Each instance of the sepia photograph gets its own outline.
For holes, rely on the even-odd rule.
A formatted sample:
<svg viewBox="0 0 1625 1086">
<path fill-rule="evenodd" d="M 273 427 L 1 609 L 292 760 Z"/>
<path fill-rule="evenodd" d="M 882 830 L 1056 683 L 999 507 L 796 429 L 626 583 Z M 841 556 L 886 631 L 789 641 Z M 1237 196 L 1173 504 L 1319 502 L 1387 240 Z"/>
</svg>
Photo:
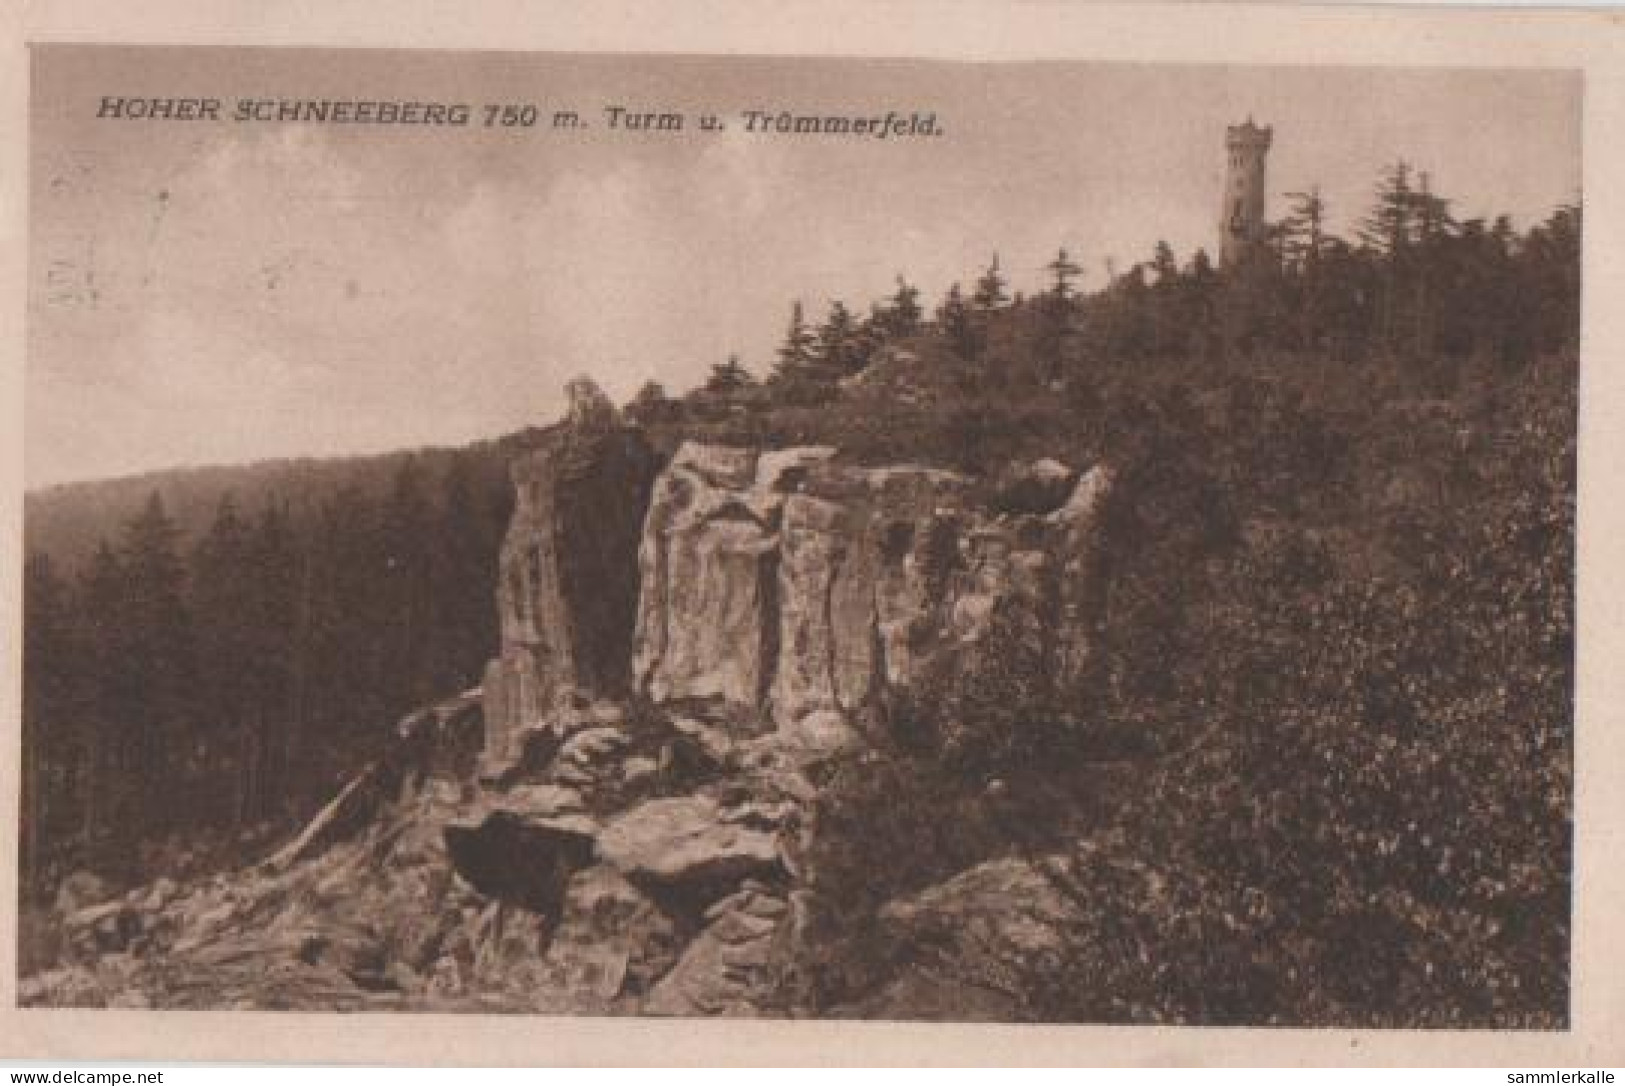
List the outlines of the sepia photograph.
<svg viewBox="0 0 1625 1086">
<path fill-rule="evenodd" d="M 1519 1031 L 1570 1029 L 1575 829 L 1576 457 L 1581 348 L 1583 77 L 1576 69 L 44 43 L 29 48 L 16 997 L 19 1008 Z"/>
</svg>

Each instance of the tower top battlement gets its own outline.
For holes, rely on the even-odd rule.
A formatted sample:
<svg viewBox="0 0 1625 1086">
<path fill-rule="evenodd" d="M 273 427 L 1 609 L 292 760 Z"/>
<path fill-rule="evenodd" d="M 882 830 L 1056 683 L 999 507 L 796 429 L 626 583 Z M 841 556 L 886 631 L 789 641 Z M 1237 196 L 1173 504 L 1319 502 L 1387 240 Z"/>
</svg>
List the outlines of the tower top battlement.
<svg viewBox="0 0 1625 1086">
<path fill-rule="evenodd" d="M 1269 125 L 1261 127 L 1255 124 L 1250 115 L 1242 125 L 1227 126 L 1226 146 L 1231 149 L 1250 148 L 1248 149 L 1268 150 L 1272 142 L 1273 130 Z"/>
</svg>

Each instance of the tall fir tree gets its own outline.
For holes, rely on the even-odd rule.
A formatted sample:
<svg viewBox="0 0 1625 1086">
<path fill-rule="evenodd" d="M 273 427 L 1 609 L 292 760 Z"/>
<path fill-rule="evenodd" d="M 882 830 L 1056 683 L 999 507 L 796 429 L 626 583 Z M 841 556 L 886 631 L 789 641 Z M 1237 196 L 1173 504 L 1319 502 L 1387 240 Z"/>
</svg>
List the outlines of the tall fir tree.
<svg viewBox="0 0 1625 1086">
<path fill-rule="evenodd" d="M 894 340 L 906 338 L 918 332 L 923 318 L 923 310 L 919 301 L 919 290 L 900 274 L 895 277 L 895 289 L 885 303 L 876 310 L 872 322 L 884 338 Z"/>
<path fill-rule="evenodd" d="M 74 594 L 72 634 L 80 653 L 78 702 L 72 741 L 74 770 L 67 785 L 79 810 L 78 851 L 83 856 L 96 856 L 104 837 L 116 826 L 133 829 L 133 820 L 128 821 L 132 783 L 123 764 L 126 742 L 122 707 L 140 695 L 126 652 L 125 574 L 116 549 L 103 538 L 82 573 Z"/>
<path fill-rule="evenodd" d="M 1044 296 L 1044 325 L 1040 340 L 1039 374 L 1044 383 L 1053 384 L 1062 379 L 1078 365 L 1081 334 L 1077 304 L 1078 292 L 1074 282 L 1082 276 L 1082 269 L 1063 247 L 1046 267 L 1052 278 L 1052 287 Z"/>
<path fill-rule="evenodd" d="M 249 677 L 256 705 L 252 718 L 258 739 L 254 747 L 254 766 L 246 816 L 256 819 L 274 816 L 287 807 L 302 739 L 297 730 L 295 671 L 301 617 L 300 594 L 304 574 L 302 558 L 286 507 L 275 499 L 268 501 L 254 525 L 246 550 L 253 574 L 251 582 L 252 605 L 257 619 L 251 628 L 253 666 Z"/>
<path fill-rule="evenodd" d="M 432 513 L 421 466 L 411 457 L 398 467 L 382 511 L 379 541 L 384 637 L 392 678 L 384 692 L 387 716 L 394 717 L 434 696 L 430 678 L 433 647 L 431 568 Z"/>
<path fill-rule="evenodd" d="M 953 283 L 935 315 L 936 323 L 944 338 L 955 353 L 968 360 L 975 360 L 981 354 L 981 343 L 971 307 L 966 302 L 959 284 Z"/>
<path fill-rule="evenodd" d="M 47 859 L 47 843 L 60 835 L 59 812 L 65 805 L 61 781 L 75 757 L 66 732 L 72 720 L 71 694 L 76 655 L 71 639 L 69 590 L 47 554 L 39 553 L 28 556 L 24 569 L 23 630 L 22 743 L 20 865 L 24 889 L 36 882 Z"/>
<path fill-rule="evenodd" d="M 175 809 L 163 770 L 172 755 L 185 756 L 194 723 L 194 643 L 190 617 L 185 602 L 185 571 L 179 552 L 179 531 L 168 515 L 159 494 L 153 492 L 141 512 L 126 526 L 120 558 L 123 588 L 122 640 L 131 698 L 117 708 L 124 728 L 124 771 L 131 773 L 136 808 L 130 813 L 140 824 L 157 830 L 184 812 Z"/>
<path fill-rule="evenodd" d="M 749 370 L 742 364 L 737 354 L 730 354 L 725 362 L 713 365 L 704 385 L 705 391 L 720 395 L 732 395 L 752 387 L 755 381 Z"/>
<path fill-rule="evenodd" d="M 255 682 L 256 624 L 268 620 L 256 607 L 256 571 L 250 559 L 249 526 L 240 518 L 234 497 L 227 495 L 220 503 L 213 524 L 194 549 L 191 562 L 192 610 L 199 643 L 207 647 L 207 667 L 200 668 L 196 692 L 199 710 L 199 731 L 178 768 L 191 785 L 230 781 L 229 791 L 216 790 L 202 802 L 218 809 L 212 813 L 242 825 L 251 804 L 255 772 L 255 715 L 261 695 Z"/>
<path fill-rule="evenodd" d="M 843 302 L 836 300 L 831 305 L 828 315 L 817 331 L 816 356 L 829 377 L 836 380 L 859 372 L 868 364 L 870 346 L 864 333 L 853 315 Z"/>
<path fill-rule="evenodd" d="M 466 459 L 454 459 L 442 479 L 431 580 L 436 589 L 436 648 L 431 684 L 438 697 L 477 684 L 483 663 L 495 653 L 494 634 L 496 626 L 490 602 L 495 592 L 493 557 L 500 545 L 500 529 Z"/>
<path fill-rule="evenodd" d="M 1009 304 L 1010 297 L 1007 291 L 1008 284 L 1000 269 L 1000 257 L 994 253 L 988 266 L 977 280 L 971 302 L 976 310 L 985 313 L 997 310 Z"/>
<path fill-rule="evenodd" d="M 817 335 L 807 324 L 802 303 L 796 300 L 793 305 L 784 341 L 779 348 L 775 368 L 775 376 L 784 381 L 795 381 L 813 377 L 817 360 Z"/>
</svg>

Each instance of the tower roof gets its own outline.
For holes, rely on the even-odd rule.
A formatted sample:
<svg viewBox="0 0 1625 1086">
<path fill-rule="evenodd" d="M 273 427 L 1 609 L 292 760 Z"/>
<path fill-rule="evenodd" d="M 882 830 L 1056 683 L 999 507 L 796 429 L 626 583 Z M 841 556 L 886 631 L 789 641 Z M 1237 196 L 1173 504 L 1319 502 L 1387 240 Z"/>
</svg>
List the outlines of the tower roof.
<svg viewBox="0 0 1625 1086">
<path fill-rule="evenodd" d="M 1257 126 L 1250 114 L 1243 124 L 1227 127 L 1227 144 L 1268 147 L 1272 139 L 1273 129 L 1269 126 Z"/>
</svg>

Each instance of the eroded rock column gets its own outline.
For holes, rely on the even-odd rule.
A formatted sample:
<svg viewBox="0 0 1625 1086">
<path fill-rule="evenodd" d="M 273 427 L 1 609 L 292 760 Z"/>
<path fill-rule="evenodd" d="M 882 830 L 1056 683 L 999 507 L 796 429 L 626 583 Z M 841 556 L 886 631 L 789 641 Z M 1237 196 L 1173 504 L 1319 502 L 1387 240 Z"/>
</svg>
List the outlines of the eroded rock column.
<svg viewBox="0 0 1625 1086">
<path fill-rule="evenodd" d="M 502 651 L 485 674 L 486 766 L 496 768 L 519 757 L 524 729 L 541 724 L 552 708 L 571 698 L 619 698 L 629 691 L 638 595 L 638 548 L 657 461 L 640 431 L 622 424 L 612 406 L 594 386 L 574 384 L 570 419 L 545 433 L 539 448 L 517 459 L 511 468 L 517 506 L 501 551 L 498 596 Z"/>
</svg>

